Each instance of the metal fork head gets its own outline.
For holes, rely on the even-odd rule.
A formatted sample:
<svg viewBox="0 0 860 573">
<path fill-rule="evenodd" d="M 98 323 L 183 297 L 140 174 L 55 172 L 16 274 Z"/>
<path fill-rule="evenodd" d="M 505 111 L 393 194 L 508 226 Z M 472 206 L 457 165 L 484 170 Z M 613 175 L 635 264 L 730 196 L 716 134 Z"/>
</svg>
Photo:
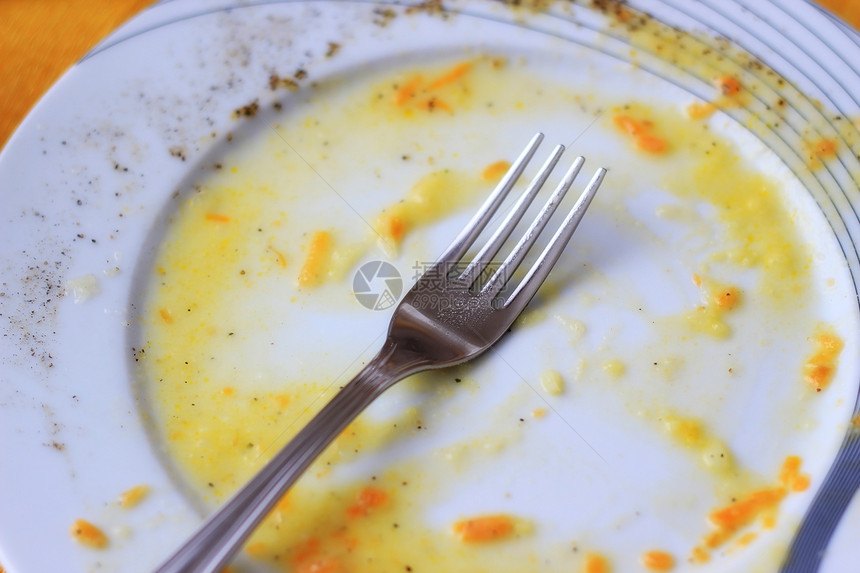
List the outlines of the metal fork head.
<svg viewBox="0 0 860 573">
<path fill-rule="evenodd" d="M 403 351 L 413 356 L 425 367 L 443 367 L 465 361 L 486 350 L 504 334 L 534 296 L 558 260 L 595 195 L 606 173 L 604 168 L 598 169 L 545 248 L 510 294 L 502 292 L 544 229 L 582 168 L 584 160 L 581 156 L 574 161 L 531 224 L 501 264 L 494 268 L 492 261 L 520 221 L 557 164 L 564 150 L 562 145 L 556 147 L 492 235 L 472 260 L 465 264 L 463 258 L 493 218 L 534 155 L 544 136 L 538 132 L 532 139 L 488 198 L 435 264 L 422 275 L 396 308 L 389 329 L 389 339 Z M 491 275 L 485 283 L 481 279 L 491 271 Z"/>
</svg>

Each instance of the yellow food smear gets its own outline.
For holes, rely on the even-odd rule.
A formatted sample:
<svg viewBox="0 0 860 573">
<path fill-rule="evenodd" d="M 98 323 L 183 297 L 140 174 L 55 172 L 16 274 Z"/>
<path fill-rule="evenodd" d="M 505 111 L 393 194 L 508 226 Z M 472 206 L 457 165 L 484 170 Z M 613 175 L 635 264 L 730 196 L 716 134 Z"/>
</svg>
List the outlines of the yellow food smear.
<svg viewBox="0 0 860 573">
<path fill-rule="evenodd" d="M 364 550 L 365 530 L 373 530 L 381 524 L 380 519 L 386 517 L 396 502 L 396 495 L 386 487 L 366 484 L 356 486 L 324 496 L 313 490 L 305 492 L 292 491 L 271 511 L 245 548 L 246 552 L 257 559 L 288 565 L 291 571 L 336 571 L 349 570 L 357 557 L 352 554 L 356 549 Z M 302 520 L 295 517 L 310 512 L 317 517 L 310 528 L 303 527 Z"/>
<path fill-rule="evenodd" d="M 662 572 L 671 571 L 675 565 L 675 559 L 670 553 L 660 550 L 652 550 L 643 554 L 640 559 L 643 567 L 651 571 Z"/>
<path fill-rule="evenodd" d="M 803 364 L 803 377 L 807 384 L 817 392 L 820 392 L 830 384 L 835 374 L 839 357 L 844 345 L 843 341 L 835 334 L 829 331 L 823 331 L 814 335 L 811 339 L 815 347 L 813 355 Z"/>
<path fill-rule="evenodd" d="M 150 490 L 149 486 L 145 485 L 138 485 L 122 493 L 119 498 L 119 502 L 121 507 L 128 509 L 135 507 L 149 494 Z"/>
<path fill-rule="evenodd" d="M 730 449 L 726 443 L 708 430 L 702 421 L 676 414 L 667 414 L 662 417 L 663 429 L 676 443 L 689 450 L 698 454 L 700 461 L 708 470 L 723 478 L 736 477 L 739 473 Z"/>
<path fill-rule="evenodd" d="M 76 541 L 82 545 L 94 549 L 103 549 L 107 547 L 109 543 L 108 539 L 104 532 L 98 527 L 88 521 L 81 519 L 77 519 L 72 525 L 70 529 L 71 534 Z"/>
<path fill-rule="evenodd" d="M 604 372 L 614 379 L 618 379 L 626 373 L 626 367 L 623 362 L 617 359 L 610 359 L 602 363 L 601 367 Z"/>
<path fill-rule="evenodd" d="M 234 179 L 183 200 L 151 277 L 155 292 L 146 312 L 149 378 L 167 381 L 159 387 L 164 433 L 174 459 L 195 487 L 210 500 L 221 500 L 249 477 L 326 401 L 326 384 L 316 380 L 289 380 L 275 391 L 252 391 L 236 385 L 235 373 L 207 365 L 224 337 L 232 336 L 227 308 L 243 294 L 243 285 L 258 275 L 289 270 L 288 262 L 302 259 L 300 237 L 292 244 L 270 231 L 286 220 L 286 214 L 265 211 L 274 190 L 239 179 L 234 168 Z M 382 475 L 319 487 L 312 479 L 330 475 L 339 463 L 366 451 L 387 446 L 407 427 L 415 428 L 419 419 L 414 409 L 385 424 L 358 419 L 342 433 L 297 486 L 272 510 L 245 549 L 251 556 L 291 571 L 417 570 L 409 559 L 426 559 L 438 571 L 471 570 L 523 570 L 524 555 L 506 563 L 480 551 L 484 543 L 467 542 L 449 522 L 437 529 L 421 522 L 421 502 L 433 496 L 415 492 L 416 472 L 405 463 Z M 697 154 L 694 165 L 670 182 L 670 192 L 711 204 L 727 230 L 715 259 L 760 270 L 760 288 L 771 296 L 789 301 L 803 296 L 808 274 L 801 244 L 772 183 L 745 166 L 733 150 L 678 111 L 659 111 L 633 105 L 618 110 L 629 118 L 616 120 L 616 127 L 646 154 L 663 154 L 668 161 L 691 147 Z M 507 161 L 497 161 L 473 173 L 435 167 L 400 200 L 382 211 L 372 225 L 387 245 L 397 246 L 419 227 L 437 222 L 463 208 L 507 168 Z M 373 91 L 390 97 L 368 99 L 367 108 L 387 121 L 428 122 L 432 111 L 444 111 L 438 119 L 472 106 L 470 87 L 487 62 L 477 61 L 405 74 Z M 733 466 L 726 446 L 700 423 L 677 416 L 668 420 L 666 430 L 676 442 L 699 455 L 706 466 L 731 473 Z M 331 239 L 312 229 L 301 229 L 309 238 L 299 276 L 318 286 L 339 254 Z M 520 518 L 494 513 L 491 540 L 512 541 L 527 530 Z M 714 294 L 705 304 L 722 315 L 744 305 L 749 295 L 730 285 L 732 295 Z M 607 558 L 591 553 L 584 558 L 581 571 L 605 573 L 611 570 Z M 603 363 L 603 371 L 615 377 L 625 374 L 625 364 L 615 359 Z M 583 336 L 583 324 L 577 321 L 565 325 L 573 340 Z M 802 487 L 804 478 L 799 470 L 779 488 Z M 708 560 L 710 549 L 696 549 L 699 561 Z M 473 525 L 460 525 L 461 533 L 482 529 Z M 546 408 L 532 410 L 535 419 L 546 416 Z M 485 515 L 457 521 L 482 523 Z M 513 534 L 508 533 L 505 518 L 513 521 Z M 370 569 L 364 557 L 375 556 Z"/>
<path fill-rule="evenodd" d="M 690 328 L 696 332 L 712 336 L 716 338 L 728 338 L 731 334 L 731 329 L 724 319 L 724 314 L 720 308 L 715 305 L 703 305 L 696 308 L 696 309 L 686 314 L 685 318 Z"/>
<path fill-rule="evenodd" d="M 391 101 L 394 106 L 403 110 L 404 115 L 411 116 L 418 110 L 430 113 L 439 111 L 453 113 L 467 95 L 468 91 L 468 83 L 464 81 L 476 63 L 467 60 L 438 73 L 433 77 L 426 79 L 422 73 L 415 73 L 401 82 L 394 84 Z"/>
<path fill-rule="evenodd" d="M 419 571 L 431 564 L 438 571 L 480 570 L 482 566 L 505 569 L 505 563 L 481 548 L 512 542 L 532 532 L 530 520 L 507 514 L 493 514 L 472 516 L 452 523 L 449 531 L 434 530 L 409 517 L 411 505 L 405 499 L 413 485 L 406 474 L 390 472 L 373 478 L 370 483 L 359 483 L 326 491 L 316 488 L 295 489 L 288 496 L 289 501 L 278 505 L 267 517 L 246 546 L 245 552 L 257 559 L 291 571 L 409 571 Z M 367 557 L 373 555 L 372 566 L 368 567 Z M 422 557 L 428 561 L 414 562 Z"/>
<path fill-rule="evenodd" d="M 809 290 L 811 256 L 803 242 L 776 184 L 765 175 L 748 166 L 732 147 L 710 133 L 706 125 L 692 121 L 683 114 L 673 110 L 659 111 L 636 105 L 629 105 L 628 113 L 645 114 L 671 134 L 672 145 L 695 161 L 687 168 L 674 170 L 666 182 L 666 189 L 681 198 L 704 202 L 715 210 L 715 216 L 722 224 L 723 233 L 710 257 L 713 263 L 758 270 L 758 287 L 762 295 L 775 304 L 790 305 L 803 298 Z M 719 317 L 706 312 L 700 324 L 707 330 L 708 320 Z M 712 330 L 722 336 L 723 328 L 716 320 Z"/>
<path fill-rule="evenodd" d="M 330 256 L 332 248 L 332 239 L 329 231 L 318 231 L 313 234 L 307 249 L 307 256 L 298 276 L 297 282 L 300 287 L 313 287 L 319 285 L 326 265 Z"/>
<path fill-rule="evenodd" d="M 178 460 L 191 471 L 191 475 L 202 491 L 207 491 L 216 499 L 222 498 L 252 476 L 278 447 L 292 437 L 305 422 L 328 400 L 325 387 L 314 382 L 292 386 L 290 392 L 250 393 L 240 396 L 236 392 L 219 389 L 209 393 L 188 391 L 188 399 L 194 406 L 186 409 L 183 416 L 168 420 L 170 446 L 186 453 Z M 335 440 L 308 472 L 319 477 L 326 474 L 338 463 L 349 460 L 363 451 L 377 449 L 398 435 L 398 428 L 415 427 L 414 410 L 407 410 L 386 423 L 377 423 L 360 418 L 352 422 Z M 243 423 L 224 426 L 221 421 L 225 410 L 229 411 L 231 417 Z"/>
<path fill-rule="evenodd" d="M 372 234 L 352 251 L 340 244 L 332 232 L 303 226 L 312 223 L 268 207 L 285 203 L 281 190 L 260 183 L 249 169 L 224 171 L 201 191 L 180 199 L 172 225 L 152 269 L 150 302 L 144 318 L 147 337 L 144 356 L 160 415 L 161 430 L 175 461 L 194 489 L 208 502 L 221 501 L 258 470 L 331 396 L 325 380 L 276 379 L 267 371 L 259 375 L 272 390 L 248 388 L 233 368 L 221 368 L 215 360 L 226 341 L 243 333 L 234 331 L 232 318 L 258 277 L 296 268 L 297 284 L 319 288 L 335 278 L 330 269 L 371 246 Z M 246 548 L 248 553 L 279 568 L 287 567 L 290 571 L 369 570 L 363 555 L 373 551 L 380 569 L 404 570 L 407 559 L 432 555 L 442 572 L 496 561 L 453 536 L 448 524 L 434 529 L 420 523 L 420 490 L 411 495 L 417 475 L 405 464 L 397 465 L 401 474 L 320 487 L 318 481 L 332 479 L 340 464 L 368 451 L 378 450 L 421 426 L 418 410 L 411 408 L 380 423 L 362 417 L 350 424 L 269 514 Z M 493 175 L 505 162 L 499 160 L 492 169 L 485 166 L 468 172 L 454 169 L 424 168 L 403 200 L 382 211 L 375 227 L 388 243 L 397 244 L 422 225 L 429 225 L 473 204 L 492 187 L 483 177 Z M 400 121 L 409 129 L 413 122 L 429 121 L 419 104 L 428 89 L 459 109 L 467 109 L 473 97 L 466 87 L 478 67 L 486 76 L 489 66 L 477 63 L 470 67 L 452 67 L 419 74 L 431 80 L 413 83 L 416 99 L 393 112 L 391 102 L 368 98 L 361 115 Z M 522 520 L 515 518 L 514 538 L 525 533 Z M 316 135 L 311 121 L 303 128 Z"/>
<path fill-rule="evenodd" d="M 719 284 L 697 274 L 693 277 L 696 284 L 702 288 L 704 303 L 686 315 L 687 324 L 695 331 L 718 338 L 728 338 L 732 331 L 725 319 L 727 313 L 733 310 L 740 305 L 742 298 L 741 289 L 735 286 Z"/>
<path fill-rule="evenodd" d="M 691 119 L 706 119 L 712 115 L 717 111 L 717 107 L 713 104 L 709 102 L 700 103 L 696 102 L 687 106 L 686 110 L 687 116 Z"/>
<path fill-rule="evenodd" d="M 777 71 L 770 68 L 759 59 L 728 41 L 721 39 L 716 40 L 716 50 L 713 38 L 706 38 L 695 32 L 682 32 L 638 10 L 627 8 L 620 2 L 614 0 L 590 3 L 610 17 L 610 27 L 623 30 L 632 47 L 631 56 L 635 64 L 639 53 L 650 53 L 693 76 L 710 77 L 714 94 L 709 105 L 717 109 L 753 106 L 763 93 L 771 90 L 785 95 L 787 82 Z M 822 116 L 810 118 L 810 130 L 829 132 L 834 126 L 839 133 L 839 137 L 851 146 L 857 142 L 857 132 L 853 121 L 837 122 L 836 126 L 829 125 L 830 118 Z M 756 114 L 763 124 L 777 128 L 783 123 L 786 106 L 792 101 L 778 95 L 768 105 L 767 110 L 757 110 Z M 846 0 L 821 0 L 826 5 L 854 4 Z"/>
<path fill-rule="evenodd" d="M 476 190 L 482 188 L 477 180 L 461 172 L 445 169 L 428 174 L 412 187 L 403 200 L 388 208 L 378 216 L 373 226 L 382 239 L 389 245 L 395 247 L 400 244 L 408 233 L 416 227 L 438 221 L 463 207 L 473 197 Z"/>
</svg>

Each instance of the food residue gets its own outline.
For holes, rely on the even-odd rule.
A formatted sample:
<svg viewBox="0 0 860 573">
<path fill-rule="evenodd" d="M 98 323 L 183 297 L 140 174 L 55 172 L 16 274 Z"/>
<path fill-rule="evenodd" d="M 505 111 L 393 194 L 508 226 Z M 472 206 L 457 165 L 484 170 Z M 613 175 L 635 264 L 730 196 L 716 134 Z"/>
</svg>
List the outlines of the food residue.
<svg viewBox="0 0 860 573">
<path fill-rule="evenodd" d="M 618 112 L 614 117 L 614 122 L 617 127 L 623 131 L 633 139 L 638 149 L 653 154 L 658 154 L 666 152 L 669 146 L 665 138 L 661 137 L 658 133 L 657 127 L 651 119 L 643 118 L 638 118 L 632 115 L 626 113 Z"/>
<path fill-rule="evenodd" d="M 605 556 L 595 553 L 587 553 L 585 556 L 581 569 L 581 573 L 611 573 L 612 570 L 608 560 Z"/>
<path fill-rule="evenodd" d="M 313 235 L 308 246 L 305 261 L 300 271 L 297 280 L 300 287 L 312 287 L 319 284 L 325 266 L 329 258 L 332 247 L 332 241 L 331 234 L 326 231 L 317 231 Z M 283 257 L 283 254 L 278 254 L 280 262 Z M 282 267 L 286 264 L 284 260 Z"/>
<path fill-rule="evenodd" d="M 137 506 L 150 492 L 149 486 L 145 485 L 138 485 L 127 490 L 120 495 L 119 500 L 120 505 L 122 508 L 129 509 Z"/>
<path fill-rule="evenodd" d="M 724 550 L 765 545 L 785 497 L 808 489 L 813 476 L 801 471 L 800 457 L 777 452 L 785 462 L 774 484 L 759 477 L 775 468 L 728 421 L 738 407 L 752 412 L 757 383 L 775 399 L 749 429 L 756 436 L 766 422 L 790 443 L 801 427 L 774 414 L 782 408 L 803 408 L 790 392 L 833 385 L 843 344 L 839 326 L 818 329 L 816 260 L 807 245 L 811 232 L 794 208 L 786 182 L 746 157 L 748 141 L 721 125 L 723 109 L 744 104 L 749 88 L 733 73 L 714 78 L 715 98 L 708 102 L 674 107 L 649 101 L 617 101 L 534 74 L 526 61 L 489 55 L 368 73 L 333 95 L 322 85 L 299 92 L 308 99 L 283 116 L 275 129 L 290 134 L 292 154 L 271 131 L 232 150 L 193 189 L 179 195 L 171 224 L 153 261 L 142 325 L 146 351 L 139 354 L 160 438 L 190 487 L 204 503 L 216 505 L 236 490 L 351 377 L 381 342 L 388 315 L 355 305 L 353 274 L 366 261 L 390 261 L 404 282 L 429 266 L 510 166 L 519 146 L 515 126 L 536 114 L 550 124 L 575 116 L 563 129 L 609 143 L 608 151 L 594 148 L 599 161 L 618 166 L 618 175 L 598 198 L 555 273 L 494 353 L 459 370 L 425 374 L 402 381 L 347 427 L 267 517 L 244 549 L 249 556 L 277 568 L 306 572 L 530 570 L 540 561 L 553 571 L 675 570 L 686 553 L 696 562 L 722 559 Z M 670 521 L 693 508 L 701 530 L 681 531 L 672 547 L 609 550 L 616 528 L 659 527 L 660 520 L 638 514 L 642 506 Z M 615 463 L 636 475 L 636 507 L 607 509 L 594 501 L 614 495 Z M 783 354 L 759 371 L 755 358 L 774 332 L 786 333 Z M 618 456 L 615 432 L 633 437 L 649 457 Z M 475 128 L 487 124 L 499 134 L 510 120 L 511 141 Z M 382 292 L 394 276 L 366 281 Z M 665 504 L 667 487 L 684 500 Z M 122 496 L 139 499 L 147 491 L 134 488 Z M 307 165 L 325 166 L 324 179 Z M 612 117 L 601 117 L 606 100 Z"/>
<path fill-rule="evenodd" d="M 702 544 L 697 547 L 694 556 L 701 558 L 712 551 L 721 547 L 743 530 L 752 526 L 757 520 L 762 530 L 773 529 L 777 520 L 779 505 L 788 494 L 805 491 L 809 485 L 809 475 L 800 473 L 801 459 L 796 456 L 790 456 L 785 459 L 779 474 L 778 485 L 765 487 L 740 496 L 734 496 L 730 504 L 713 510 L 709 515 L 709 520 L 715 530 L 704 537 Z M 741 546 L 746 545 L 756 537 L 747 535 L 755 532 L 748 532 L 739 539 Z"/>
<path fill-rule="evenodd" d="M 647 570 L 658 572 L 664 572 L 671 571 L 675 565 L 675 559 L 670 553 L 659 550 L 651 550 L 641 555 L 641 563 Z"/>
<path fill-rule="evenodd" d="M 100 293 L 101 289 L 99 285 L 98 278 L 93 274 L 88 274 L 67 280 L 65 284 L 65 291 L 66 295 L 71 295 L 76 304 L 81 304 L 89 300 Z"/>
<path fill-rule="evenodd" d="M 466 543 L 482 543 L 499 541 L 514 535 L 516 531 L 516 520 L 508 515 L 500 514 L 475 517 L 456 522 L 453 526 L 453 530 L 458 539 Z"/>
<path fill-rule="evenodd" d="M 829 331 L 822 331 L 811 337 L 815 348 L 813 355 L 806 361 L 803 367 L 804 378 L 808 385 L 817 392 L 824 390 L 830 383 L 835 375 L 838 359 L 844 345 L 840 337 Z"/>
<path fill-rule="evenodd" d="M 540 377 L 540 384 L 542 389 L 550 395 L 557 396 L 564 392 L 564 381 L 560 373 L 555 370 L 545 370 Z"/>
<path fill-rule="evenodd" d="M 475 182 L 469 181 L 467 175 L 447 169 L 431 173 L 416 183 L 402 200 L 386 209 L 377 217 L 374 227 L 389 249 L 395 249 L 411 231 L 420 225 L 426 225 L 454 212 L 474 196 L 473 190 L 477 188 Z"/>
<path fill-rule="evenodd" d="M 82 545 L 94 549 L 103 549 L 107 547 L 109 543 L 108 539 L 104 532 L 97 526 L 84 519 L 77 519 L 72 525 L 70 530 L 71 534 L 76 541 Z"/>
</svg>

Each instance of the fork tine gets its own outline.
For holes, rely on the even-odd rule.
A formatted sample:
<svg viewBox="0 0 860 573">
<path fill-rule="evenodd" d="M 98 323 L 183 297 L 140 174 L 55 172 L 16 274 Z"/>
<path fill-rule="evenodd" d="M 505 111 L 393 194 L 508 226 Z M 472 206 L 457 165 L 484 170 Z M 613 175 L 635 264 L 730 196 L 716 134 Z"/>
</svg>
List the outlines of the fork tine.
<svg viewBox="0 0 860 573">
<path fill-rule="evenodd" d="M 565 149 L 563 145 L 557 145 L 510 211 L 504 220 L 463 272 L 458 279 L 467 285 L 471 285 L 479 275 L 492 260 L 519 222 L 555 167 Z"/>
<path fill-rule="evenodd" d="M 580 156 L 573 163 L 539 213 L 508 256 L 480 292 L 484 295 L 494 296 L 502 289 L 521 263 L 572 185 L 584 162 L 584 158 Z"/>
<path fill-rule="evenodd" d="M 607 170 L 600 167 L 595 173 L 588 185 L 569 212 L 565 219 L 537 260 L 504 304 L 504 307 L 512 307 L 515 312 L 520 312 L 528 303 L 546 279 L 568 244 L 603 180 Z"/>
<path fill-rule="evenodd" d="M 463 257 L 489 222 L 519 178 L 545 136 L 539 132 L 533 136 L 529 143 L 493 191 L 460 233 L 437 260 L 444 263 L 456 263 Z"/>
</svg>

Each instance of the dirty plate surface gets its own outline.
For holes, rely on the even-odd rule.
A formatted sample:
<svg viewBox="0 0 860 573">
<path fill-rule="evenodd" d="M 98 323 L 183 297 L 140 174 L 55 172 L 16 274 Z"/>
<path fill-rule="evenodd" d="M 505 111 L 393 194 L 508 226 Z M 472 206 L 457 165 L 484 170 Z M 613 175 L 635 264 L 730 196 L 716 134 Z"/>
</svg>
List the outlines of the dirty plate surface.
<svg viewBox="0 0 860 573">
<path fill-rule="evenodd" d="M 40 103 L 0 156 L 3 207 L 2 370 L 0 434 L 7 461 L 0 470 L 0 560 L 8 570 L 149 571 L 273 454 L 382 344 L 392 305 L 462 226 L 534 131 L 588 158 L 586 172 L 605 165 L 610 174 L 556 271 L 506 338 L 474 364 L 415 377 L 396 387 L 346 430 L 267 518 L 233 567 L 236 571 L 778 571 L 789 552 L 797 566 L 839 572 L 857 559 L 850 540 L 860 531 L 860 509 L 848 506 L 854 491 L 843 467 L 855 462 L 856 402 L 860 377 L 856 192 L 860 77 L 848 55 L 859 45 L 855 34 L 804 2 L 557 2 L 530 8 L 485 2 L 398 4 L 351 2 L 173 2 L 158 4 L 118 31 L 77 65 Z"/>
</svg>

